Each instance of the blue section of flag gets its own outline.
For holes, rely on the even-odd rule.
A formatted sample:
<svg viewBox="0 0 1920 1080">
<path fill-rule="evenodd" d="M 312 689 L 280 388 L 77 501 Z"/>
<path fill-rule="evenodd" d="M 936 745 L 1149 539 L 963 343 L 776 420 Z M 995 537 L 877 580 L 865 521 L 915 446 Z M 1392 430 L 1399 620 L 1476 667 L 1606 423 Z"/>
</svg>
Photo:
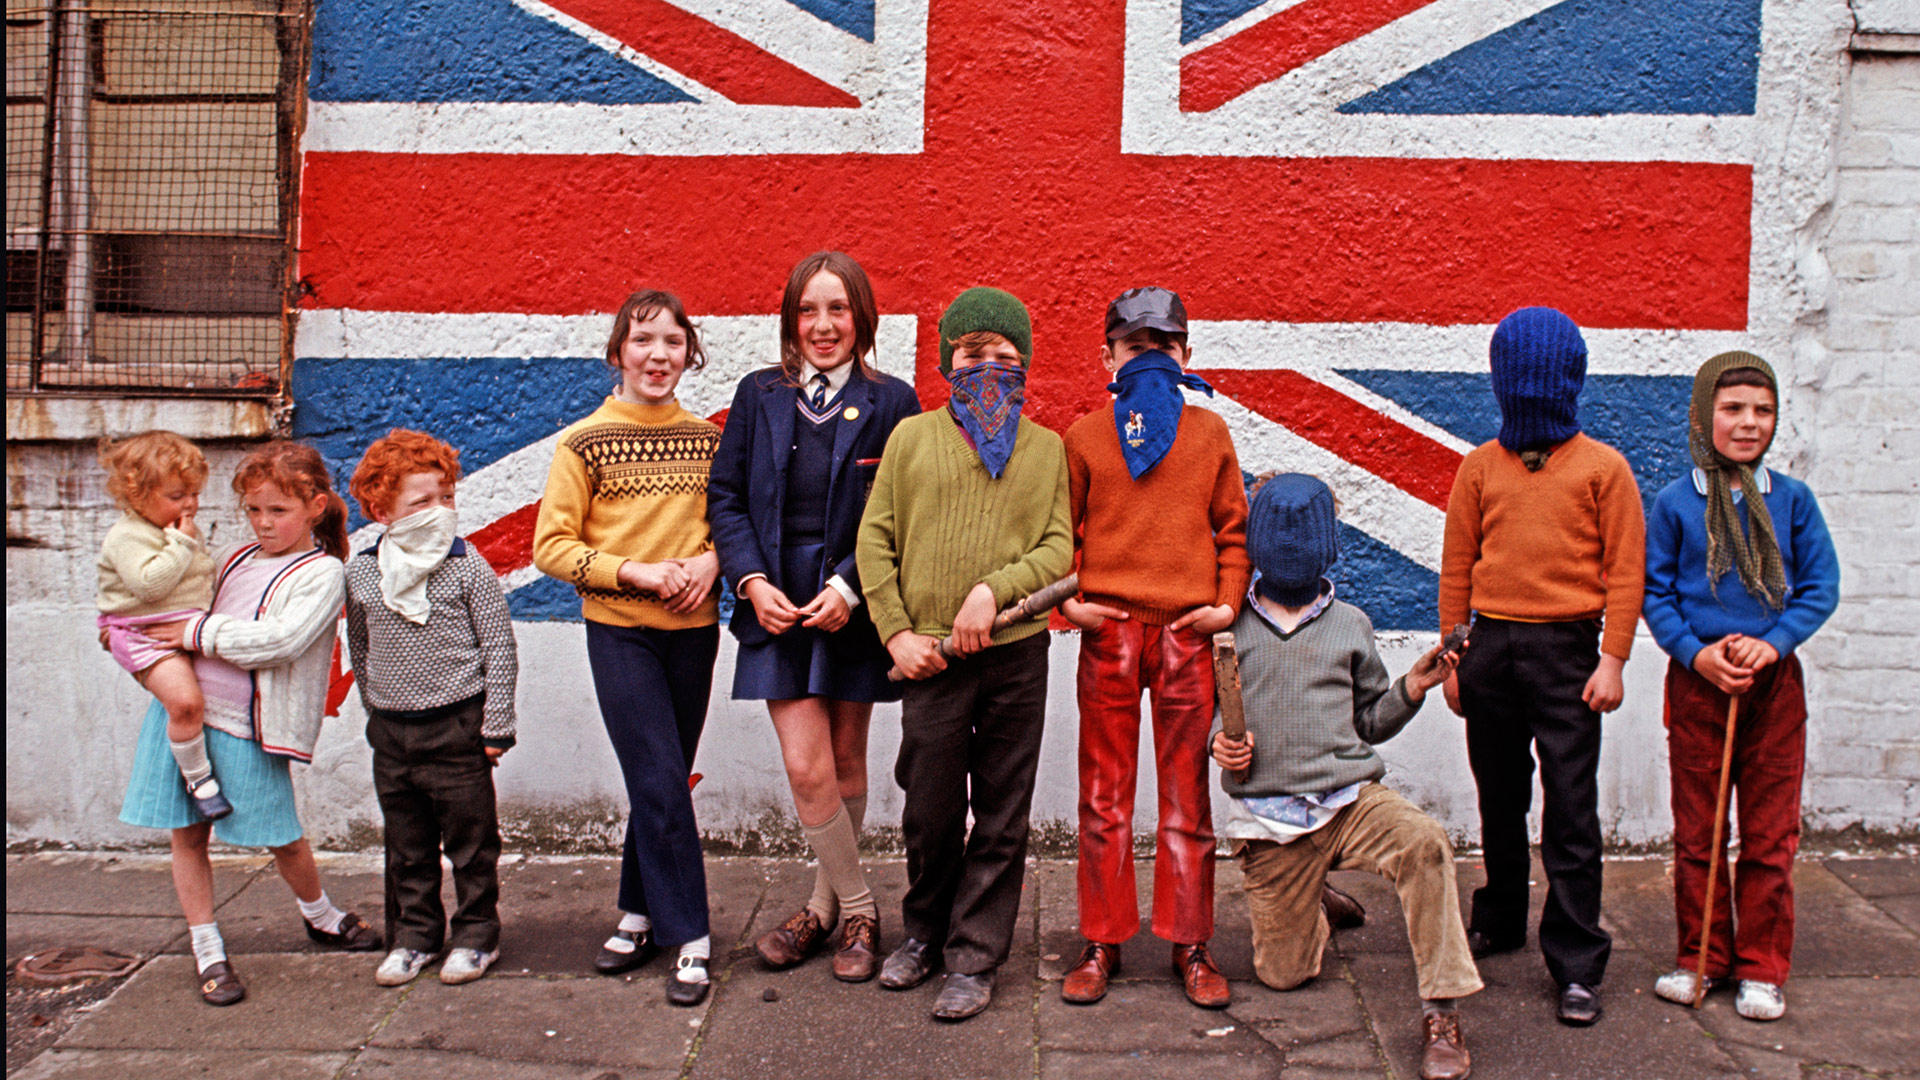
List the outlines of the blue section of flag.
<svg viewBox="0 0 1920 1080">
<path fill-rule="evenodd" d="M 875 40 L 875 0 L 786 0 L 792 4 L 810 14 L 870 43 Z"/>
<path fill-rule="evenodd" d="M 1188 44 L 1260 5 L 1264 0 L 1182 0 L 1181 11 L 1181 45 Z"/>
<path fill-rule="evenodd" d="M 1650 503 L 1661 488 L 1692 466 L 1686 443 L 1687 412 L 1692 382 L 1691 377 L 1588 375 L 1580 401 L 1579 418 L 1584 432 L 1620 451 L 1632 467 L 1644 500 Z M 1373 369 L 1342 369 L 1337 373 L 1401 406 L 1475 446 L 1495 438 L 1500 424 L 1499 409 L 1491 393 L 1488 376 L 1477 373 L 1445 373 Z"/>
<path fill-rule="evenodd" d="M 1751 115 L 1755 110 L 1762 0 L 1567 0 L 1422 68 L 1338 109 L 1343 113 L 1433 114 L 1542 114 L 1551 115 L 1672 114 Z"/>
<path fill-rule="evenodd" d="M 507 0 L 319 0 L 314 19 L 310 98 L 321 101 L 396 102 L 580 102 L 596 104 L 636 104 L 686 102 L 697 100 L 673 85 L 550 21 L 525 12 Z"/>
<path fill-rule="evenodd" d="M 345 497 L 347 481 L 368 443 L 396 426 L 424 431 L 448 442 L 461 452 L 461 470 L 468 475 L 594 411 L 610 391 L 613 380 L 603 360 L 575 358 L 385 360 L 359 357 L 344 359 L 298 359 L 289 384 L 296 403 L 293 434 L 320 450 Z M 349 497 L 352 529 L 367 523 Z"/>
<path fill-rule="evenodd" d="M 1336 596 L 1366 611 L 1376 630 L 1433 630 L 1437 624 L 1438 575 L 1354 526 L 1339 522 L 1339 557 L 1329 575 L 1336 585 Z"/>
</svg>

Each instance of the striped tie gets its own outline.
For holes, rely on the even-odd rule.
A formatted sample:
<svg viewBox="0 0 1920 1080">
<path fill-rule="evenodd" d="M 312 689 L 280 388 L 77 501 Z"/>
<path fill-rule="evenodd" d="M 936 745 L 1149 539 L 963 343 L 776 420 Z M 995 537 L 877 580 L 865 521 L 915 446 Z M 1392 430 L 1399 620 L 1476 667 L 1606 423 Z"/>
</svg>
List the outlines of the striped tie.
<svg viewBox="0 0 1920 1080">
<path fill-rule="evenodd" d="M 813 389 L 810 401 L 810 407 L 816 414 L 823 410 L 827 404 L 828 378 L 826 374 L 817 374 L 812 379 Z"/>
</svg>

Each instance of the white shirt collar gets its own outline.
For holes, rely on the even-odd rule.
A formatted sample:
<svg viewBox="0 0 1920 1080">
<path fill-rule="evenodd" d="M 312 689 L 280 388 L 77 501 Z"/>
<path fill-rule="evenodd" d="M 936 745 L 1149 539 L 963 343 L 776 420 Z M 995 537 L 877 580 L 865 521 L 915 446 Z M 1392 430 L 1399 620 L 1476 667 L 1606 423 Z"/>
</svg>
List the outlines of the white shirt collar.
<svg viewBox="0 0 1920 1080">
<path fill-rule="evenodd" d="M 829 397 L 836 394 L 848 383 L 856 365 L 852 360 L 824 374 L 828 384 Z M 802 388 L 810 387 L 815 376 L 821 373 L 809 362 L 803 360 L 800 381 Z"/>
<path fill-rule="evenodd" d="M 1758 466 L 1753 470 L 1756 485 L 1762 497 L 1771 494 L 1771 483 L 1770 474 L 1764 466 Z M 1707 494 L 1708 482 L 1705 470 L 1695 467 L 1691 474 L 1692 483 L 1697 493 L 1703 496 Z"/>
</svg>

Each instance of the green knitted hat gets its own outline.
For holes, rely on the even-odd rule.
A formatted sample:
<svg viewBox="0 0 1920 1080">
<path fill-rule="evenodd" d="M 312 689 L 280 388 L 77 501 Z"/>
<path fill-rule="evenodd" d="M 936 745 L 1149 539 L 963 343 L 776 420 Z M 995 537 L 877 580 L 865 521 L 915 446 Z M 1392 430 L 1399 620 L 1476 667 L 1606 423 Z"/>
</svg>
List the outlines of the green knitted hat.
<svg viewBox="0 0 1920 1080">
<path fill-rule="evenodd" d="M 1023 365 L 1030 365 L 1032 354 L 1032 334 L 1029 313 L 1021 301 L 1006 291 L 990 287 L 973 287 L 961 293 L 942 315 L 938 323 L 939 345 L 939 368 L 944 375 L 951 373 L 953 341 L 971 332 L 988 331 L 1002 335 L 1016 347 Z"/>
</svg>

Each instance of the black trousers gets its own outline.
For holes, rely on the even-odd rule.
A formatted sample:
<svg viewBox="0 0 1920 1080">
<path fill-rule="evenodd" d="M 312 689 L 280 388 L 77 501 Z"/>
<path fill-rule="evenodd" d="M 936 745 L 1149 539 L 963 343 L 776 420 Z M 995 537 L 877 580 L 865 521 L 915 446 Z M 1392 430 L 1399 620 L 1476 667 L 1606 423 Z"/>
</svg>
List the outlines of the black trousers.
<svg viewBox="0 0 1920 1080">
<path fill-rule="evenodd" d="M 1009 955 L 1021 895 L 1031 807 L 1045 712 L 1049 634 L 1043 633 L 950 662 L 944 673 L 904 685 L 901 746 L 894 776 L 905 792 L 903 830 L 908 858 L 909 887 L 902 906 L 906 934 L 941 948 L 948 971 L 974 975 L 997 968 Z M 966 829 L 969 808 L 974 828 Z"/>
<path fill-rule="evenodd" d="M 482 742 L 484 694 L 439 709 L 404 713 L 370 709 L 365 735 L 372 747 L 375 788 L 385 823 L 385 934 L 387 946 L 437 953 L 447 942 L 447 920 L 441 897 L 441 852 L 452 865 L 457 905 L 452 917 L 451 946 L 490 951 L 497 948 L 500 930 L 497 865 L 501 850 L 491 766 Z"/>
<path fill-rule="evenodd" d="M 1538 755 L 1543 796 L 1541 855 L 1548 891 L 1539 927 L 1539 939 L 1546 966 L 1557 983 L 1600 984 L 1610 955 L 1611 937 L 1600 925 L 1602 890 L 1601 831 L 1597 808 L 1597 773 L 1601 744 L 1601 718 L 1580 699 L 1586 683 L 1598 665 L 1599 619 L 1546 623 L 1523 623 L 1480 616 L 1458 670 L 1470 765 L 1476 779 L 1487 882 L 1473 894 L 1469 927 L 1500 943 L 1524 939 L 1529 914 L 1529 839 L 1526 818 L 1531 802 L 1534 755 Z"/>
</svg>

